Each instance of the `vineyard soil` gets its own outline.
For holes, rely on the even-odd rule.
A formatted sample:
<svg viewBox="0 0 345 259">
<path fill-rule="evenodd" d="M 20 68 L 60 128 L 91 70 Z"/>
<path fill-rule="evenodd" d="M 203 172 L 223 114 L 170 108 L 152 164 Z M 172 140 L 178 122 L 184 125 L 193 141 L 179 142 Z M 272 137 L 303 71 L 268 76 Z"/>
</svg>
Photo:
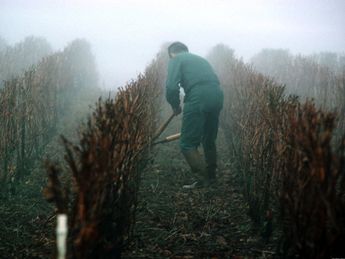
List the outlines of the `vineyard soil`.
<svg viewBox="0 0 345 259">
<path fill-rule="evenodd" d="M 154 159 L 143 173 L 133 238 L 124 252 L 123 258 L 259 258 L 273 258 L 275 248 L 272 243 L 264 244 L 258 230 L 247 215 L 248 207 L 241 193 L 238 181 L 230 169 L 231 165 L 226 159 L 226 150 L 223 144 L 221 133 L 218 140 L 219 144 L 220 159 L 218 186 L 207 189 L 184 190 L 180 187 L 190 180 L 188 167 L 179 151 L 177 142 L 161 145 L 152 150 Z M 2 217 L 0 240 L 0 255 L 9 258 L 47 258 L 52 256 L 55 244 L 54 239 L 55 219 L 53 209 L 43 198 L 42 189 L 46 180 L 44 168 L 38 162 L 37 167 L 21 185 L 8 201 L 2 203 L 0 212 Z M 63 154 L 57 137 L 47 148 L 48 154 L 58 160 L 62 158 L 57 154 Z M 76 123 L 69 122 L 64 125 L 71 125 L 63 132 L 76 132 L 69 127 L 76 127 Z M 179 129 L 176 125 L 168 130 L 167 135 Z"/>
<path fill-rule="evenodd" d="M 247 214 L 248 206 L 241 192 L 237 177 L 231 171 L 231 166 L 226 159 L 226 147 L 222 146 L 222 133 L 218 139 L 220 159 L 219 157 L 219 176 L 217 185 L 207 189 L 185 190 L 180 187 L 191 181 L 188 167 L 179 151 L 178 142 L 160 145 L 157 149 L 153 151 L 155 159 L 143 174 L 139 195 L 139 200 L 136 225 L 134 231 L 134 238 L 126 252 L 124 258 L 273 258 L 275 249 L 274 240 L 265 244 L 260 235 L 260 230 L 255 227 Z M 169 133 L 175 132 L 171 127 Z"/>
<path fill-rule="evenodd" d="M 10 183 L 10 190 L 8 196 L 0 198 L 0 258 L 51 258 L 55 250 L 55 224 L 56 220 L 54 207 L 45 200 L 42 193 L 47 181 L 47 173 L 44 163 L 46 158 L 56 161 L 63 161 L 64 148 L 61 143 L 60 133 L 72 140 L 77 140 L 77 130 L 81 122 L 85 121 L 85 117 L 91 112 L 91 106 L 97 99 L 101 93 L 99 90 L 93 90 L 78 95 L 74 97 L 74 103 L 69 113 L 60 122 L 57 130 L 58 134 L 54 137 L 46 147 L 42 159 L 36 162 L 33 170 L 27 174 L 23 180 L 18 183 Z"/>
</svg>

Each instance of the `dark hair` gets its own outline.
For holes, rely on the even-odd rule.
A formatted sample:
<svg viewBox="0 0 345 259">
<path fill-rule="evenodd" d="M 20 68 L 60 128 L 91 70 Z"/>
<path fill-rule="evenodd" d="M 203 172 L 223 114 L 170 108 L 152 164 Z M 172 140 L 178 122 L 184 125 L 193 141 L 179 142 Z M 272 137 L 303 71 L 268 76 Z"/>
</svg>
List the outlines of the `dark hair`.
<svg viewBox="0 0 345 259">
<path fill-rule="evenodd" d="M 177 54 L 183 52 L 187 52 L 189 51 L 187 46 L 184 44 L 180 42 L 175 42 L 171 44 L 168 48 L 168 53 L 171 58 L 171 56 L 172 53 Z"/>
</svg>

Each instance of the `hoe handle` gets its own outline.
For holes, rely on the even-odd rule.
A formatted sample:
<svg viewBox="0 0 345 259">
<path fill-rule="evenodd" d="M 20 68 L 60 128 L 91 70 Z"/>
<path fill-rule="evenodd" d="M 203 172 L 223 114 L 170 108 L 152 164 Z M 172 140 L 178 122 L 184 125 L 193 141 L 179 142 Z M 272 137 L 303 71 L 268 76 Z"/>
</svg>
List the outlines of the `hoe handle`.
<svg viewBox="0 0 345 259">
<path fill-rule="evenodd" d="M 169 136 L 162 140 L 157 142 L 153 143 L 153 145 L 164 143 L 170 142 L 175 140 L 179 139 L 181 134 L 179 133 Z"/>
<path fill-rule="evenodd" d="M 169 118 L 165 123 L 161 125 L 157 131 L 156 135 L 153 137 L 153 141 L 157 139 L 167 127 L 172 120 L 175 116 L 175 114 L 172 114 Z"/>
</svg>

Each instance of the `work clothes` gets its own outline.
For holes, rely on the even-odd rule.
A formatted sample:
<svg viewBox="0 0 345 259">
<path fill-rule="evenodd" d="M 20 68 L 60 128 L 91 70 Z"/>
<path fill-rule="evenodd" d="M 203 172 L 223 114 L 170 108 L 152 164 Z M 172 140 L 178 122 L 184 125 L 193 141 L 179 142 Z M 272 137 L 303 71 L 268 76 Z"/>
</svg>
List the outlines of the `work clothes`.
<svg viewBox="0 0 345 259">
<path fill-rule="evenodd" d="M 180 86 L 183 88 L 186 95 L 184 101 L 186 103 L 188 102 L 190 97 L 192 97 L 191 89 L 197 86 L 202 85 L 206 85 L 219 86 L 219 81 L 217 77 L 209 63 L 203 58 L 196 55 L 185 52 L 186 53 L 181 53 L 176 56 L 169 61 L 168 70 L 168 76 L 166 84 L 166 96 L 167 100 L 175 111 L 180 105 Z M 198 93 L 202 91 L 194 91 L 194 93 Z M 222 104 L 222 100 L 220 100 Z"/>
<path fill-rule="evenodd" d="M 166 98 L 174 110 L 177 110 L 180 105 L 180 86 L 184 89 L 185 94 L 181 132 L 180 145 L 182 152 L 195 149 L 202 143 L 203 147 L 208 171 L 210 175 L 215 172 L 217 159 L 215 142 L 217 136 L 219 120 L 219 114 L 223 106 L 223 93 L 219 81 L 210 64 L 203 58 L 193 54 L 185 52 L 181 53 L 170 59 L 168 69 L 168 76 L 166 84 Z"/>
</svg>

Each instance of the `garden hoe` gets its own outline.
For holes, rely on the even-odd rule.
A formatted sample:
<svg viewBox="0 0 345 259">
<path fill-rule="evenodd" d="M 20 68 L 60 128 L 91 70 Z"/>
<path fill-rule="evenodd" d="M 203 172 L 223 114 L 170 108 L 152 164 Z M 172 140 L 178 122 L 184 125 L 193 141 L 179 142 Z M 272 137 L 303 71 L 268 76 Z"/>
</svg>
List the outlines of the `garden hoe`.
<svg viewBox="0 0 345 259">
<path fill-rule="evenodd" d="M 179 139 L 181 134 L 179 133 L 172 135 L 167 137 L 162 140 L 155 142 L 154 141 L 159 138 L 159 137 L 167 127 L 172 120 L 175 116 L 176 115 L 172 114 L 165 123 L 161 125 L 157 131 L 157 132 L 152 141 L 153 142 L 152 145 L 153 145 L 170 142 L 175 140 Z"/>
<path fill-rule="evenodd" d="M 159 137 L 162 133 L 164 131 L 175 116 L 173 113 L 169 118 L 158 130 L 155 136 L 152 141 L 154 143 L 150 144 L 153 145 L 151 146 L 159 144 L 166 143 L 179 139 L 181 135 L 181 133 L 174 134 L 167 137 L 162 140 L 154 142 L 155 140 L 159 138 Z M 197 186 L 198 182 L 194 182 L 193 184 L 189 185 L 185 185 L 181 188 L 188 189 L 193 189 Z"/>
</svg>

